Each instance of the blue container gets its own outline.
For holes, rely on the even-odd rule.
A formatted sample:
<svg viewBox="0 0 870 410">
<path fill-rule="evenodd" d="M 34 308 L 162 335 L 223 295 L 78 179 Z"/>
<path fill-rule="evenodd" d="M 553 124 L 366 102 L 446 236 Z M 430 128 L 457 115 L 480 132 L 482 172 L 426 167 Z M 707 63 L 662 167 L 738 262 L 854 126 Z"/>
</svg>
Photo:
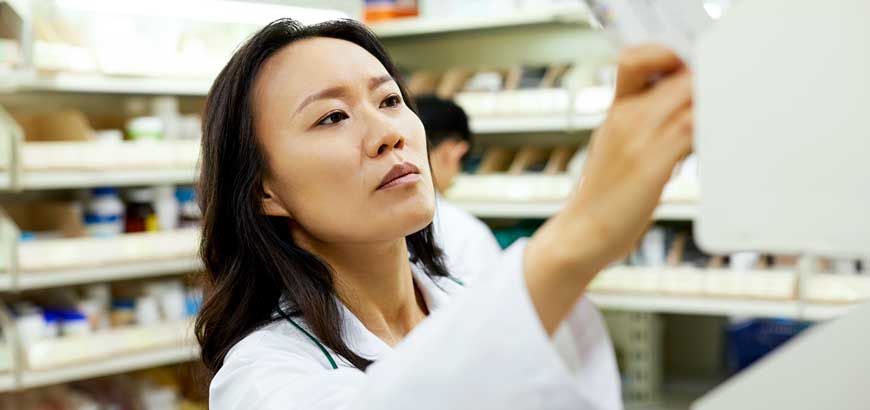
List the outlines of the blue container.
<svg viewBox="0 0 870 410">
<path fill-rule="evenodd" d="M 783 319 L 754 319 L 730 325 L 726 328 L 727 346 L 727 363 L 729 371 L 736 373 L 746 368 L 805 330 L 810 327 L 810 323 Z"/>
</svg>

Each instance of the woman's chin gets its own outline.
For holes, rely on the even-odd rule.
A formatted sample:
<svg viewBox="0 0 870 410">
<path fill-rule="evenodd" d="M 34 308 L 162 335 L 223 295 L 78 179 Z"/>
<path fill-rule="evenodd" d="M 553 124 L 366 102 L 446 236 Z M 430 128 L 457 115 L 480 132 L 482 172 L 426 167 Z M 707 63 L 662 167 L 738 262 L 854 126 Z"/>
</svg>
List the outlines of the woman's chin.
<svg viewBox="0 0 870 410">
<path fill-rule="evenodd" d="M 435 210 L 434 201 L 419 201 L 419 202 L 400 207 L 393 208 L 386 216 L 390 223 L 401 236 L 407 236 L 424 228 L 430 224 L 433 220 Z"/>
</svg>

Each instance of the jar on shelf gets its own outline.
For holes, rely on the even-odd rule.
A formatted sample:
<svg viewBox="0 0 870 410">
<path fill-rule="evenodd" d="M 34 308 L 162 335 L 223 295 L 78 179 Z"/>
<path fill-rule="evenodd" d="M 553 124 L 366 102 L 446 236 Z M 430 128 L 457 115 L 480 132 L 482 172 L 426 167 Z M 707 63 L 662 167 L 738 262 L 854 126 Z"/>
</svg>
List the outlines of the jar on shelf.
<svg viewBox="0 0 870 410">
<path fill-rule="evenodd" d="M 89 236 L 98 237 L 109 237 L 121 234 L 125 231 L 124 218 L 124 204 L 118 194 L 118 190 L 114 188 L 97 188 L 92 191 L 91 197 L 86 210 L 84 219 L 86 230 Z"/>
<path fill-rule="evenodd" d="M 198 226 L 201 216 L 200 210 L 195 198 L 195 190 L 191 187 L 177 187 L 175 194 L 179 205 L 180 213 L 179 211 L 180 217 L 179 225 L 181 228 Z"/>
<path fill-rule="evenodd" d="M 127 192 L 127 205 L 125 223 L 125 232 L 129 233 L 158 231 L 160 226 L 157 214 L 154 205 L 155 196 L 153 189 L 143 188 L 141 189 L 132 189 Z"/>
<path fill-rule="evenodd" d="M 141 141 L 151 140 L 156 141 L 163 140 L 165 128 L 163 120 L 158 117 L 136 117 L 127 122 L 126 128 L 128 140 Z"/>
</svg>

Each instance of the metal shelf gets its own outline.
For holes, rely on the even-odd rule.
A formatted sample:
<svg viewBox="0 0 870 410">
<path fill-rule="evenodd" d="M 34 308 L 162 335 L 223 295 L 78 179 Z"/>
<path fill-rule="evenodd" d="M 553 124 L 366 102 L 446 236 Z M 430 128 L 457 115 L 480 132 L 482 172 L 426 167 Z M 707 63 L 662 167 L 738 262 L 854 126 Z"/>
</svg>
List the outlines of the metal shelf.
<svg viewBox="0 0 870 410">
<path fill-rule="evenodd" d="M 201 263 L 198 258 L 191 257 L 182 259 L 143 262 L 109 266 L 44 272 L 27 272 L 19 275 L 15 286 L 15 290 L 23 290 L 113 281 L 138 278 L 144 278 L 190 272 L 194 272 L 201 268 Z"/>
<path fill-rule="evenodd" d="M 480 16 L 458 17 L 448 19 L 442 18 L 411 18 L 401 19 L 369 25 L 373 32 L 380 38 L 392 38 L 439 34 L 500 28 L 547 24 L 584 24 L 589 25 L 591 16 L 585 7 L 575 6 L 570 6 L 551 10 L 508 13 L 500 16 Z"/>
<path fill-rule="evenodd" d="M 186 344 L 120 356 L 76 366 L 50 370 L 30 371 L 23 371 L 20 376 L 19 388 L 30 388 L 92 378 L 179 363 L 195 360 L 199 354 L 196 346 Z"/>
</svg>

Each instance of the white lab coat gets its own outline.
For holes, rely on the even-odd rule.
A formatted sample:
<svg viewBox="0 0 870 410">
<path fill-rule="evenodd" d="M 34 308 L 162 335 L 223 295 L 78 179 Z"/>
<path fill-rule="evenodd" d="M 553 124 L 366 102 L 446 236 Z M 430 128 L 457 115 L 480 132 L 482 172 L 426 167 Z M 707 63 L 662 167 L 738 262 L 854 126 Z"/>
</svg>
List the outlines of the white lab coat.
<svg viewBox="0 0 870 410">
<path fill-rule="evenodd" d="M 431 314 L 392 349 L 368 330 L 348 309 L 344 309 L 345 340 L 356 353 L 376 361 L 364 372 L 355 369 L 331 351 L 340 368 L 332 369 L 324 353 L 305 335 L 286 321 L 279 320 L 251 333 L 230 350 L 210 385 L 210 409 L 215 410 L 259 409 L 264 410 L 338 410 L 436 409 L 441 410 L 622 409 L 619 379 L 612 347 L 600 316 L 588 302 L 580 301 L 553 339 L 549 338 L 541 325 L 526 288 L 521 268 L 524 245 L 522 241 L 507 250 L 500 265 L 492 268 L 499 272 L 466 287 L 445 278 L 431 279 L 414 266 L 414 278 Z"/>
<path fill-rule="evenodd" d="M 467 283 L 473 282 L 493 273 L 493 267 L 498 265 L 502 254 L 502 250 L 491 230 L 487 225 L 465 210 L 458 207 L 438 196 L 437 201 L 437 211 L 433 223 L 436 241 L 445 254 L 445 261 L 449 273 Z"/>
</svg>

